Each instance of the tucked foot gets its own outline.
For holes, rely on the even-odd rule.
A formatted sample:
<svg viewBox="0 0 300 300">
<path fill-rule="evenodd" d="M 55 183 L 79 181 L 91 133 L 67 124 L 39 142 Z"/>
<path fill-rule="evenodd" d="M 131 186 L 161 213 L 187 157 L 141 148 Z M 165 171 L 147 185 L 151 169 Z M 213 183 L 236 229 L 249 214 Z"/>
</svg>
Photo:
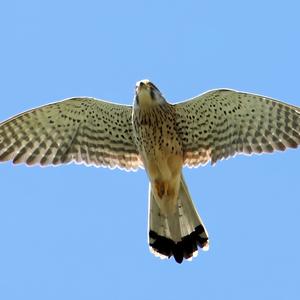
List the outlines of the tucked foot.
<svg viewBox="0 0 300 300">
<path fill-rule="evenodd" d="M 168 192 L 168 183 L 161 181 L 156 180 L 155 183 L 155 190 L 157 195 L 161 200 Z"/>
</svg>

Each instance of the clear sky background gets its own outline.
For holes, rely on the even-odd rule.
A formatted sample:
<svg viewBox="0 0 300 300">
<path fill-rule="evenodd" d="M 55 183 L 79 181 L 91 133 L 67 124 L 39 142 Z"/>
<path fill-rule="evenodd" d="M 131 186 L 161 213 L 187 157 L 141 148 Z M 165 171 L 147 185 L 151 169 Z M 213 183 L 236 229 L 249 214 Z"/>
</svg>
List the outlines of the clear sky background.
<svg viewBox="0 0 300 300">
<path fill-rule="evenodd" d="M 161 261 L 149 252 L 147 242 L 147 204 L 148 182 L 144 171 L 129 173 L 122 171 L 71 165 L 54 168 L 14 166 L 10 163 L 0 164 L 0 299 L 58 300 L 63 299 L 166 299 L 300 299 L 300 210 L 299 175 L 300 149 L 269 155 L 246 157 L 242 156 L 198 169 L 184 171 L 193 198 L 210 234 L 211 248 L 209 252 L 199 254 L 196 260 L 178 265 L 173 259 Z M 277 1 L 175 1 L 62 1 L 13 0 L 1 2 L 0 34 L 1 38 L 0 57 L 1 106 L 0 120 L 30 108 L 72 96 L 92 96 L 121 103 L 131 104 L 135 82 L 145 78 L 151 79 L 171 102 L 181 101 L 213 88 L 225 87 L 267 95 L 300 106 L 299 78 L 300 62 L 300 2 L 295 0 Z"/>
</svg>

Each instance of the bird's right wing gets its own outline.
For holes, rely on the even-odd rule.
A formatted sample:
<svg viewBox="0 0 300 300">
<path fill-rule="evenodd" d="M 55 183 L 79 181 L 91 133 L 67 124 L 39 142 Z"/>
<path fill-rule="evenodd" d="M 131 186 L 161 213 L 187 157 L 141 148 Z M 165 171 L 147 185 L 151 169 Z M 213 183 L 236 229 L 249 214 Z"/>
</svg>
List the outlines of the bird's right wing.
<svg viewBox="0 0 300 300">
<path fill-rule="evenodd" d="M 177 129 L 183 143 L 184 158 L 184 162 L 187 166 L 194 167 L 205 164 L 209 161 L 213 164 L 219 160 L 233 156 L 239 153 L 249 154 L 256 153 L 269 153 L 278 150 L 282 151 L 289 147 L 296 148 L 300 143 L 300 108 L 273 99 L 258 95 L 230 90 L 215 90 L 203 94 L 187 101 L 179 103 L 174 105 L 176 111 L 177 121 Z"/>
<path fill-rule="evenodd" d="M 29 165 L 37 164 L 44 165 L 55 165 L 68 163 L 72 161 L 89 165 L 101 166 L 113 168 L 117 167 L 128 170 L 132 170 L 142 166 L 142 162 L 135 144 L 132 129 L 132 107 L 123 105 L 115 104 L 92 98 L 71 98 L 62 101 L 46 105 L 20 114 L 0 123 L 0 161 L 6 161 L 11 160 L 15 163 L 25 163 Z"/>
</svg>

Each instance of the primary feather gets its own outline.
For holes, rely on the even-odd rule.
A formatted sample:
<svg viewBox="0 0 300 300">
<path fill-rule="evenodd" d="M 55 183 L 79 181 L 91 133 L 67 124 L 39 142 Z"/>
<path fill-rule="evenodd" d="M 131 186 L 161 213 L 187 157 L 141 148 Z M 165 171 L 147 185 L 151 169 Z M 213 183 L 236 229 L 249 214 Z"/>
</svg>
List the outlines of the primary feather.
<svg viewBox="0 0 300 300">
<path fill-rule="evenodd" d="M 258 95 L 230 90 L 214 90 L 201 95 L 185 102 L 179 103 L 175 105 L 177 116 L 177 123 L 178 131 L 183 141 L 184 153 L 185 158 L 184 162 L 187 166 L 194 167 L 205 164 L 209 161 L 213 164 L 219 160 L 228 158 L 239 153 L 249 154 L 256 153 L 270 153 L 276 150 L 282 151 L 288 148 L 296 148 L 300 143 L 300 108 L 273 99 Z"/>
<path fill-rule="evenodd" d="M 131 118 L 132 110 L 130 106 L 115 104 L 92 98 L 71 98 L 62 101 L 46 105 L 20 114 L 0 124 L 0 161 L 11 160 L 15 163 L 25 163 L 29 165 L 39 164 L 43 166 L 63 164 L 73 162 L 113 168 L 117 167 L 131 170 L 143 166 L 134 141 Z"/>
</svg>

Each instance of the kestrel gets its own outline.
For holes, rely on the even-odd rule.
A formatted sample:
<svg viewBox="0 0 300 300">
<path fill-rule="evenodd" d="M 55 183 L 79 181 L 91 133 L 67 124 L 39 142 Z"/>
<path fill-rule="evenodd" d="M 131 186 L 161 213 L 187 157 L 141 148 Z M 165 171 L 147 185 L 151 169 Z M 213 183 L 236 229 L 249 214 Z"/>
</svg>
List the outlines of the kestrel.
<svg viewBox="0 0 300 300">
<path fill-rule="evenodd" d="M 145 169 L 149 179 L 149 245 L 152 252 L 163 259 L 173 256 L 178 263 L 196 256 L 199 247 L 205 250 L 209 247 L 208 233 L 194 206 L 182 173 L 183 166 L 196 167 L 231 157 L 237 154 L 268 153 L 278 150 L 282 151 L 288 148 L 296 148 L 300 143 L 300 108 L 263 96 L 226 89 L 220 89 L 209 91 L 196 97 L 177 104 L 170 104 L 155 85 L 148 80 L 137 82 L 132 106 L 116 104 L 92 98 L 70 98 L 27 111 L 0 123 L 0 161 L 11 160 L 15 163 L 38 164 L 42 166 L 64 164 L 72 162 L 113 168 L 117 167 L 128 170 Z"/>
</svg>

